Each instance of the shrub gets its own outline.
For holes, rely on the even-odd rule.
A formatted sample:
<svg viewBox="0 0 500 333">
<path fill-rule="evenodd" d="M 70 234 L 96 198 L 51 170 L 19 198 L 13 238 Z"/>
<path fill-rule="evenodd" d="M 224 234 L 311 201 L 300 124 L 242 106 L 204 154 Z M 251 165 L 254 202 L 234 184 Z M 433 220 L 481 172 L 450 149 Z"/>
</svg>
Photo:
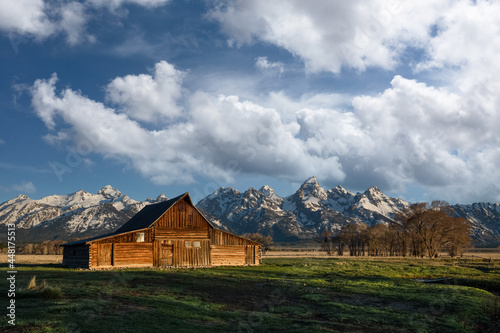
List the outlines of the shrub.
<svg viewBox="0 0 500 333">
<path fill-rule="evenodd" d="M 18 294 L 19 298 L 31 298 L 54 299 L 58 299 L 63 297 L 63 294 L 60 288 L 51 286 L 50 286 L 44 279 L 40 285 L 37 285 L 36 276 L 33 276 L 28 285 L 26 289 L 20 288 Z"/>
</svg>

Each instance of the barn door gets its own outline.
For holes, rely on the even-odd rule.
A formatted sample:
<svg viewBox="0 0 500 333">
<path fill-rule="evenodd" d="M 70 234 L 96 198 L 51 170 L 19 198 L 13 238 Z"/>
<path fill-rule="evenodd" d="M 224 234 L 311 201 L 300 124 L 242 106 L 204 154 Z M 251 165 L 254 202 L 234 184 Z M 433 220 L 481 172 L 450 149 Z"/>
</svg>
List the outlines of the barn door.
<svg viewBox="0 0 500 333">
<path fill-rule="evenodd" d="M 99 244 L 98 247 L 98 260 L 97 265 L 100 266 L 111 266 L 112 264 L 113 250 L 113 244 L 111 243 L 106 243 L 104 244 Z"/>
<path fill-rule="evenodd" d="M 173 248 L 172 244 L 167 244 L 163 243 L 161 244 L 160 257 L 160 266 L 172 266 L 173 262 L 172 257 L 173 259 Z"/>
<path fill-rule="evenodd" d="M 255 247 L 250 245 L 247 245 L 245 249 L 245 264 L 250 265 L 254 265 L 255 263 Z"/>
</svg>

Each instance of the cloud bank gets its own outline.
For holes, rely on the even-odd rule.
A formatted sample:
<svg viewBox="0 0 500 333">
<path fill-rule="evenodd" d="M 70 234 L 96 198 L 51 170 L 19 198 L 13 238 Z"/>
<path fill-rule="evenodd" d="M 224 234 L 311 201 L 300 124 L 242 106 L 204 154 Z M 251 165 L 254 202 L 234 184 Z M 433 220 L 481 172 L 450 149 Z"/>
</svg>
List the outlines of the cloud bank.
<svg viewBox="0 0 500 333">
<path fill-rule="evenodd" d="M 454 201 L 500 200 L 500 175 L 497 170 L 500 160 L 500 99 L 500 66 L 497 60 L 500 42 L 500 3 L 492 1 L 447 0 L 402 2 L 396 1 L 361 1 L 242 0 L 238 1 L 218 1 L 207 17 L 218 23 L 234 48 L 263 42 L 287 50 L 303 63 L 308 73 L 332 73 L 340 77 L 346 69 L 361 72 L 373 69 L 393 72 L 389 87 L 377 93 L 350 97 L 348 108 L 338 95 L 318 94 L 290 97 L 280 91 L 268 92 L 251 100 L 232 95 L 214 95 L 201 90 L 191 91 L 182 83 L 190 73 L 181 71 L 166 61 L 158 62 L 150 73 L 113 78 L 106 88 L 104 101 L 91 100 L 76 89 L 57 90 L 57 75 L 36 81 L 31 90 L 33 108 L 49 129 L 47 140 L 55 144 L 68 143 L 104 157 L 118 160 L 158 184 L 195 182 L 199 177 L 218 177 L 232 182 L 238 174 L 271 176 L 292 181 L 302 181 L 313 174 L 327 183 L 342 183 L 355 188 L 365 188 L 372 185 L 403 192 L 406 186 L 418 186 L 424 190 L 429 199 L 439 198 Z M 62 21 L 52 22 L 44 13 L 44 2 L 32 0 L 34 10 L 23 13 L 38 29 L 22 21 L 1 23 L 0 29 L 24 31 L 44 38 L 62 30 Z M 255 69 L 270 77 L 269 73 L 283 74 L 286 65 L 262 55 L 254 60 Z M 422 79 L 412 79 L 396 73 L 403 63 Z M 67 14 L 67 22 L 76 21 L 75 26 L 85 27 L 85 18 L 78 23 L 77 17 Z M 156 6 L 165 2 L 148 0 L 141 5 Z M 80 39 L 66 32 L 70 44 Z M 101 1 L 89 1 L 94 6 L 107 6 Z M 114 1 L 110 6 L 115 8 L 126 2 Z M 407 53 L 415 51 L 418 56 L 408 59 Z M 69 13 L 79 11 L 76 5 Z"/>
<path fill-rule="evenodd" d="M 390 87 L 379 95 L 353 97 L 351 111 L 335 108 L 311 107 L 311 103 L 289 100 L 294 109 L 279 110 L 265 105 L 273 105 L 272 95 L 259 102 L 242 100 L 237 96 L 213 95 L 200 91 L 186 92 L 183 113 L 178 112 L 178 92 L 183 89 L 181 79 L 185 74 L 164 61 L 156 63 L 154 75 L 130 75 L 112 80 L 106 89 L 107 99 L 113 102 L 114 107 L 92 100 L 69 88 L 57 92 L 57 75 L 36 81 L 31 90 L 33 108 L 54 136 L 78 146 L 86 146 L 88 151 L 121 161 L 144 176 L 159 184 L 194 182 L 198 176 L 217 177 L 231 182 L 238 173 L 265 175 L 299 182 L 312 174 L 332 183 L 347 182 L 359 187 L 377 184 L 388 188 L 402 190 L 409 184 L 416 184 L 441 197 L 454 193 L 456 201 L 469 196 L 481 197 L 481 191 L 500 191 L 489 184 L 500 184 L 496 166 L 500 158 L 500 140 L 496 134 L 500 124 L 498 115 L 486 122 L 477 118 L 477 113 L 466 109 L 465 98 L 445 88 L 437 88 L 395 75 Z M 164 118 L 162 128 L 150 129 L 147 125 L 156 115 Z M 162 96 L 161 103 L 141 98 L 145 96 Z M 462 192 L 452 192 L 459 187 Z"/>
</svg>

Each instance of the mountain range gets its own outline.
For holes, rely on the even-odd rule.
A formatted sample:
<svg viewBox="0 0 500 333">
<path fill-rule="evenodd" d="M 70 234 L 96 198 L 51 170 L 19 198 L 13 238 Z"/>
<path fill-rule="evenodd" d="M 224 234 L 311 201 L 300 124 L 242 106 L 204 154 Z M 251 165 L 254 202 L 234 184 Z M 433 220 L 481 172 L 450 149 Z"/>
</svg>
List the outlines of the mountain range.
<svg viewBox="0 0 500 333">
<path fill-rule="evenodd" d="M 197 206 L 216 227 L 239 234 L 257 232 L 267 235 L 272 235 L 275 241 L 291 241 L 311 238 L 326 229 L 334 231 L 349 223 L 366 223 L 370 225 L 391 222 L 397 213 L 405 209 L 411 204 L 399 198 L 388 197 L 376 187 L 371 187 L 364 192 L 355 194 L 340 186 L 327 190 L 321 187 L 316 177 L 311 177 L 291 196 L 279 197 L 270 186 L 265 185 L 258 190 L 251 188 L 243 192 L 230 188 L 220 188 L 198 202 Z M 143 201 L 135 201 L 109 185 L 103 188 L 96 194 L 88 193 L 82 190 L 66 195 L 54 195 L 35 200 L 22 195 L 0 204 L 0 230 L 10 223 L 16 223 L 18 239 L 27 242 L 88 237 L 114 231 L 146 205 L 166 200 L 165 195 L 161 194 L 154 200 L 149 198 Z M 467 218 L 473 226 L 473 236 L 476 246 L 497 246 L 500 242 L 500 205 L 496 203 L 475 203 L 466 205 L 461 204 L 453 205 L 455 215 Z"/>
<path fill-rule="evenodd" d="M 163 193 L 153 200 L 148 198 L 144 201 L 135 201 L 109 185 L 104 187 L 95 194 L 81 190 L 65 195 L 51 195 L 37 200 L 33 200 L 22 194 L 12 199 L 0 204 L 0 230 L 12 222 L 16 224 L 16 233 L 18 241 L 27 242 L 33 242 L 58 239 L 67 240 L 74 238 L 90 237 L 105 233 L 114 231 L 126 222 L 146 205 L 168 199 Z"/>
</svg>

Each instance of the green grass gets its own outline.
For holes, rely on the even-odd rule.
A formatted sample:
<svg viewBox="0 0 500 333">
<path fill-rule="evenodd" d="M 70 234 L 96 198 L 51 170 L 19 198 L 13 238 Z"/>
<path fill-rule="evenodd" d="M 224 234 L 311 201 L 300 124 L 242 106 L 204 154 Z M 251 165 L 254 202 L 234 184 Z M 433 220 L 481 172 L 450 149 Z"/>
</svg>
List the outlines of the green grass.
<svg viewBox="0 0 500 333">
<path fill-rule="evenodd" d="M 85 271 L 62 268 L 56 265 L 19 267 L 17 275 L 16 316 L 17 327 L 10 327 L 5 314 L 0 321 L 0 330 L 18 332 L 271 332 L 500 332 L 500 316 L 498 296 L 500 292 L 500 264 L 492 262 L 465 260 L 371 259 L 332 258 L 328 259 L 295 258 L 291 259 L 268 259 L 259 267 L 222 267 L 206 269 L 174 269 L 170 270 L 136 269 L 101 271 Z M 425 284 L 412 279 L 454 277 L 453 282 L 446 284 Z M 8 290 L 7 279 L 0 279 L 0 290 Z M 38 285 L 27 288 L 34 275 Z M 5 310 L 6 300 L 1 305 Z"/>
</svg>

